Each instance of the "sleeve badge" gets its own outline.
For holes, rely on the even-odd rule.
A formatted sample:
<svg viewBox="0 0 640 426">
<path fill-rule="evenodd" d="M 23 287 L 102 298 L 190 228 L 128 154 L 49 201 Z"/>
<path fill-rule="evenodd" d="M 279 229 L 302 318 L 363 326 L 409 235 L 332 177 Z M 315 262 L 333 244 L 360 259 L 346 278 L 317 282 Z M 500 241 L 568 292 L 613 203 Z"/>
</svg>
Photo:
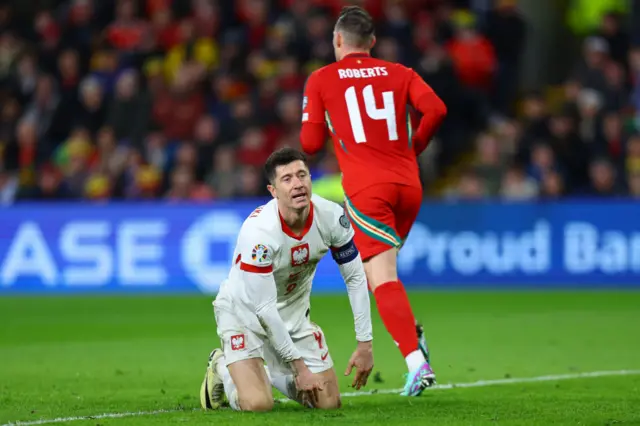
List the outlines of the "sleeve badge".
<svg viewBox="0 0 640 426">
<path fill-rule="evenodd" d="M 269 263 L 271 259 L 271 254 L 269 250 L 265 245 L 261 244 L 256 244 L 252 250 L 251 256 L 252 260 L 258 263 Z"/>
<path fill-rule="evenodd" d="M 350 221 L 349 220 L 346 216 L 346 214 L 344 214 L 339 218 L 339 222 L 342 227 L 346 229 L 349 229 L 350 225 Z"/>
</svg>

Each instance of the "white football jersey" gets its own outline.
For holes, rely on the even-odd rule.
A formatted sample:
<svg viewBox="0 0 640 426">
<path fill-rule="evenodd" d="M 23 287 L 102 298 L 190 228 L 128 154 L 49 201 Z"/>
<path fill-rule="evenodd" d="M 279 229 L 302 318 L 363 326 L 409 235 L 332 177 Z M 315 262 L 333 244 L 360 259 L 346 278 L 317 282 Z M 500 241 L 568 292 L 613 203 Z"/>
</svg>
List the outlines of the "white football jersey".
<svg viewBox="0 0 640 426">
<path fill-rule="evenodd" d="M 242 272 L 273 273 L 277 289 L 277 309 L 289 332 L 294 335 L 297 328 L 304 322 L 309 310 L 311 289 L 318 263 L 331 249 L 335 259 L 347 259 L 359 255 L 352 241 L 354 233 L 342 206 L 314 194 L 311 199 L 311 209 L 305 228 L 300 236 L 296 236 L 282 219 L 275 199 L 258 208 L 246 219 L 241 228 L 234 253 L 234 261 L 227 279 L 222 283 L 215 301 L 215 305 L 234 310 L 240 309 L 246 317 L 252 309 L 251 299 L 247 295 Z M 246 325 L 252 328 L 259 327 L 256 318 L 242 318 Z"/>
</svg>

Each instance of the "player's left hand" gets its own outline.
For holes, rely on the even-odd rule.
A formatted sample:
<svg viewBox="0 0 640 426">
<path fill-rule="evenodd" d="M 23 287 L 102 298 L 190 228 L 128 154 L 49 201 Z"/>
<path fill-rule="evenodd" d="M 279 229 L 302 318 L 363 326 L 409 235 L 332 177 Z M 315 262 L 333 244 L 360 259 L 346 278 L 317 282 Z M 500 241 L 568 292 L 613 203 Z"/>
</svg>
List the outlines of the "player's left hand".
<svg viewBox="0 0 640 426">
<path fill-rule="evenodd" d="M 347 368 L 345 372 L 345 376 L 349 376 L 354 368 L 357 370 L 351 386 L 357 389 L 365 386 L 374 366 L 373 359 L 372 341 L 367 342 L 359 342 L 356 349 L 350 359 Z"/>
</svg>

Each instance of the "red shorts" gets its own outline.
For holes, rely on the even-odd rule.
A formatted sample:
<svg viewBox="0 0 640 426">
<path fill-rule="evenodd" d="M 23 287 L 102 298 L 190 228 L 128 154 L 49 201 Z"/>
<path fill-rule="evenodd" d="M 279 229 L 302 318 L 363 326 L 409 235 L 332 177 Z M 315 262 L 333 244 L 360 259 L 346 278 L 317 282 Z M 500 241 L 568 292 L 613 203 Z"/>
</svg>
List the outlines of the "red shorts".
<svg viewBox="0 0 640 426">
<path fill-rule="evenodd" d="M 422 188 L 392 183 L 386 183 L 369 187 L 350 197 L 345 197 L 345 209 L 354 227 L 355 235 L 355 244 L 364 260 L 395 247 L 398 248 L 402 245 L 415 221 L 422 202 Z"/>
</svg>

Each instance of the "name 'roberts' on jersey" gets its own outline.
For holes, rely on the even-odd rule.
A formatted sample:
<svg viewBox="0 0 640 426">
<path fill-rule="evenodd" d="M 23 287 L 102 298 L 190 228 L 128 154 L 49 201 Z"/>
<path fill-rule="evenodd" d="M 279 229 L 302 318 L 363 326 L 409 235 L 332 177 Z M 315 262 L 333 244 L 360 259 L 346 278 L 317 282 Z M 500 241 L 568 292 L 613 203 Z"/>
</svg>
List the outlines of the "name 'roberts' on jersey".
<svg viewBox="0 0 640 426">
<path fill-rule="evenodd" d="M 377 67 L 363 68 L 356 68 L 338 69 L 338 75 L 340 79 L 351 78 L 367 78 L 385 76 L 389 75 L 387 68 L 385 67 L 375 66 Z"/>
</svg>

